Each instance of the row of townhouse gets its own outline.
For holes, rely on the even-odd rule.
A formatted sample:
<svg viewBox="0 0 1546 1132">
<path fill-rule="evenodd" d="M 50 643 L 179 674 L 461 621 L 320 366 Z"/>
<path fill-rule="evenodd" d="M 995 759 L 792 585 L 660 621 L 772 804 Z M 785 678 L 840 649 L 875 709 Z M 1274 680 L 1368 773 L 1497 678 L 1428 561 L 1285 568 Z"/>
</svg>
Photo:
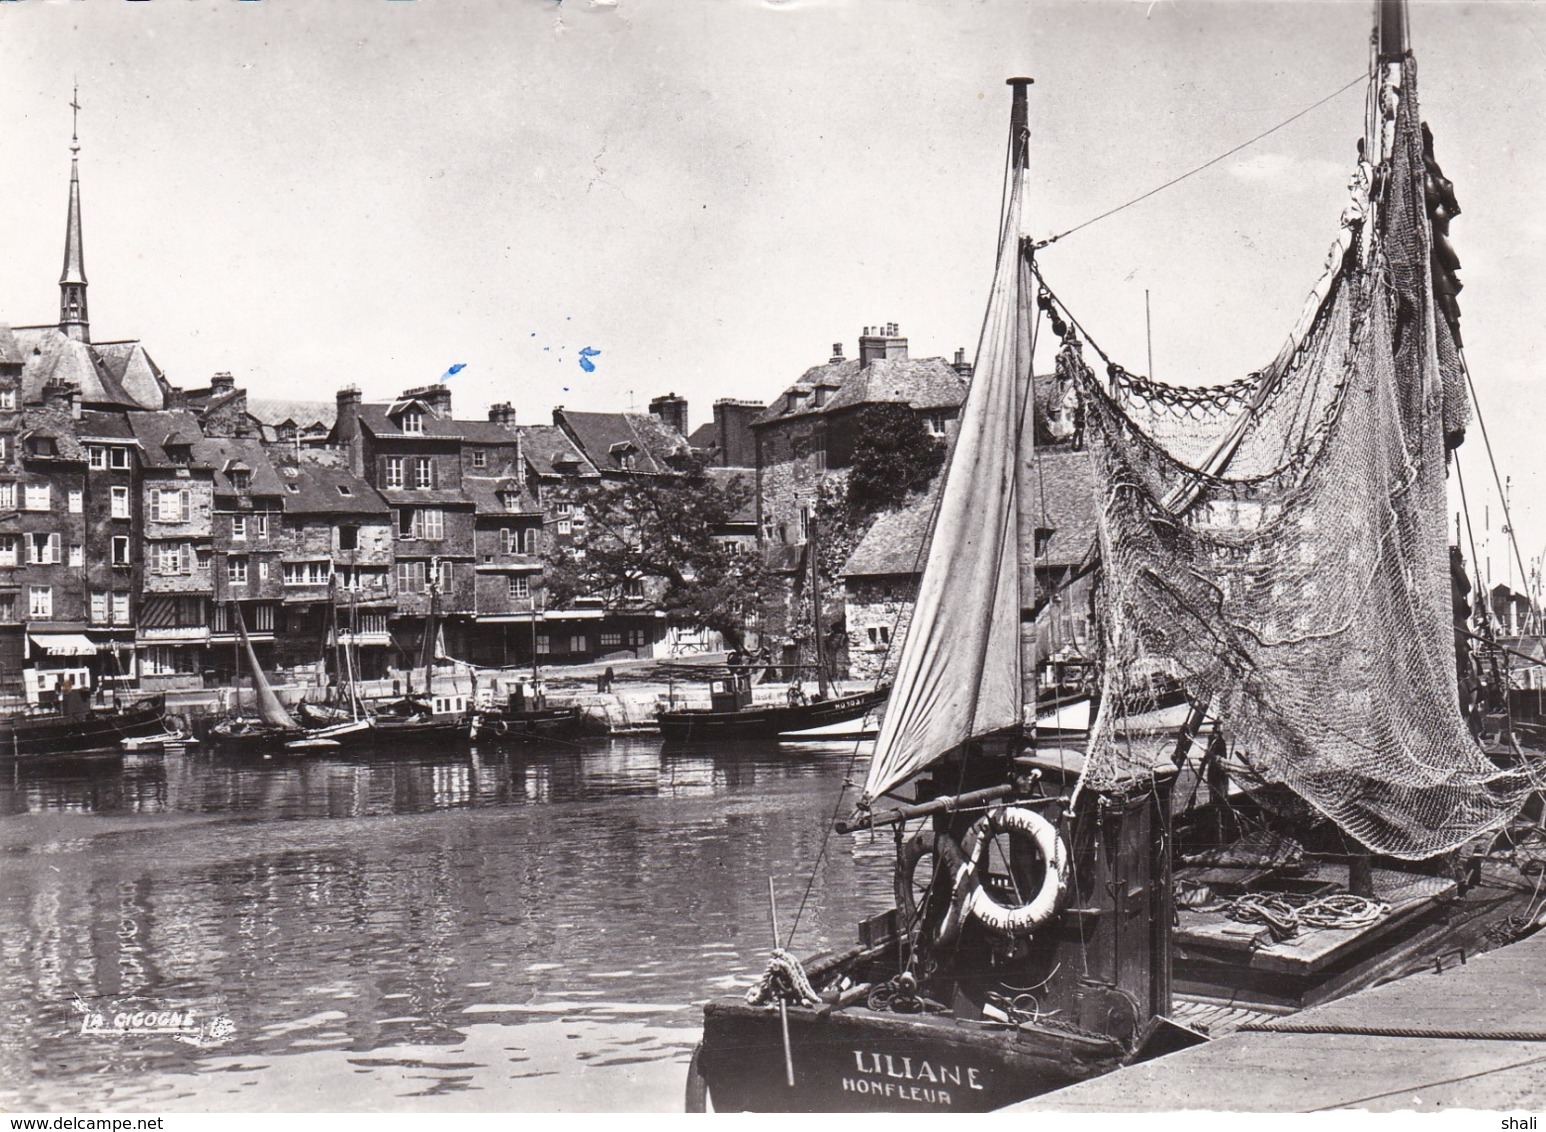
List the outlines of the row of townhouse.
<svg viewBox="0 0 1546 1132">
<path fill-rule="evenodd" d="M 544 601 L 541 563 L 554 546 L 574 537 L 585 521 L 572 502 L 573 488 L 612 477 L 667 472 L 687 451 L 686 439 L 655 415 L 554 413 L 554 425 L 517 425 L 509 404 L 494 405 L 486 420 L 457 419 L 445 385 L 409 390 L 392 402 L 366 403 L 357 387 L 341 390 L 332 406 L 306 403 L 299 429 L 276 429 L 226 374 L 203 389 L 182 391 L 163 383 L 159 409 L 33 372 L 17 335 L 0 326 L 0 693 L 43 699 L 63 679 L 97 690 L 119 682 L 145 690 L 224 685 L 239 673 L 238 616 L 265 667 L 294 680 L 321 679 L 328 641 L 353 642 L 365 678 L 391 677 L 414 665 L 428 642 L 437 652 L 478 665 L 507 666 L 651 654 L 667 637 L 663 617 L 645 600 L 555 610 Z"/>
</svg>

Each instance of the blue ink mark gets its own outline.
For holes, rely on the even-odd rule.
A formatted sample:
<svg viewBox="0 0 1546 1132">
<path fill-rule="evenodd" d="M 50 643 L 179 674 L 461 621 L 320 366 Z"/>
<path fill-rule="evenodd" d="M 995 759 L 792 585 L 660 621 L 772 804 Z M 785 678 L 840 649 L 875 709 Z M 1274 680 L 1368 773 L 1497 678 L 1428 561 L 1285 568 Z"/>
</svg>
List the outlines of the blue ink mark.
<svg viewBox="0 0 1546 1132">
<path fill-rule="evenodd" d="M 534 338 L 537 336 L 536 332 L 531 332 L 530 337 Z"/>
<path fill-rule="evenodd" d="M 587 346 L 580 350 L 579 364 L 583 371 L 589 373 L 595 371 L 595 365 L 590 359 L 599 355 L 601 351 L 592 347 Z"/>
<path fill-rule="evenodd" d="M 551 347 L 549 346 L 544 346 L 543 349 L 544 352 L 549 352 L 551 351 Z"/>
<path fill-rule="evenodd" d="M 466 368 L 466 363 L 457 363 L 450 366 L 448 369 L 439 379 L 439 384 L 445 384 L 450 378 Z"/>
</svg>

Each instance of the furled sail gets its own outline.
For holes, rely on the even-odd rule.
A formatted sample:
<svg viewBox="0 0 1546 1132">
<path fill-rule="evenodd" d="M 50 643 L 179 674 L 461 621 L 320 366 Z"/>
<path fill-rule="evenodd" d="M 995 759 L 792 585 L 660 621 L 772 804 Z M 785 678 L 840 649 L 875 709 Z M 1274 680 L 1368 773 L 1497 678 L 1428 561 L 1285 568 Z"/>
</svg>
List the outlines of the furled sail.
<svg viewBox="0 0 1546 1132">
<path fill-rule="evenodd" d="M 260 666 L 248 636 L 240 605 L 233 602 L 231 606 L 235 617 L 236 629 L 250 668 L 252 672 L 258 713 L 263 722 L 272 726 L 298 730 L 298 725 L 288 713 L 274 692 Z"/>
<path fill-rule="evenodd" d="M 1520 808 L 1529 784 L 1523 772 L 1495 765 L 1478 746 L 1458 708 L 1447 548 L 1446 456 L 1464 428 L 1466 412 L 1450 251 L 1435 240 L 1437 226 L 1458 210 L 1436 166 L 1418 114 L 1416 64 L 1386 17 L 1373 62 L 1368 124 L 1338 260 L 1313 297 L 1313 316 L 1271 367 L 1232 385 L 1209 389 L 1164 386 L 1111 365 L 1105 382 L 1083 368 L 1091 441 L 1106 489 L 1100 523 L 1105 694 L 1086 762 L 1085 784 L 1099 789 L 1151 774 L 1152 755 L 1122 737 L 1122 717 L 1141 712 L 1155 673 L 1178 676 L 1195 702 L 1209 704 L 1247 781 L 1286 787 L 1364 846 L 1399 857 L 1421 858 L 1448 851 L 1505 822 Z M 1382 17 L 1401 15 L 1400 5 L 1386 3 Z"/>
<path fill-rule="evenodd" d="M 1020 249 L 1024 170 L 1012 173 L 995 278 L 977 354 L 975 371 L 947 469 L 912 618 L 903 643 L 895 681 L 861 800 L 863 806 L 963 742 L 1021 724 L 1020 590 L 1017 515 L 1017 460 L 1031 441 L 1029 317 L 1025 297 L 1030 280 Z M 1023 124 L 1023 87 L 1015 92 Z"/>
</svg>

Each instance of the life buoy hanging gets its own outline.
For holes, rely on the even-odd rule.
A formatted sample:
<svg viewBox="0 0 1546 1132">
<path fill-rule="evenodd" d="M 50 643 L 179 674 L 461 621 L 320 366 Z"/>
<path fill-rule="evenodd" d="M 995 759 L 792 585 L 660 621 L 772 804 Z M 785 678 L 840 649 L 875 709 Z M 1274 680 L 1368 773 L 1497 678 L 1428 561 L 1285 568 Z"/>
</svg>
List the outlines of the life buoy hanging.
<svg viewBox="0 0 1546 1132">
<path fill-rule="evenodd" d="M 1066 846 L 1055 825 L 1032 809 L 1014 806 L 1002 806 L 989 811 L 970 828 L 962 846 L 962 853 L 976 882 L 965 897 L 964 915 L 979 922 L 989 931 L 1012 938 L 1026 938 L 1053 918 L 1060 907 L 1067 889 L 1068 855 Z M 1022 834 L 1033 840 L 1045 865 L 1041 888 L 1029 902 L 1015 906 L 1006 906 L 993 897 L 980 882 L 978 858 L 992 836 L 1005 832 Z"/>
</svg>

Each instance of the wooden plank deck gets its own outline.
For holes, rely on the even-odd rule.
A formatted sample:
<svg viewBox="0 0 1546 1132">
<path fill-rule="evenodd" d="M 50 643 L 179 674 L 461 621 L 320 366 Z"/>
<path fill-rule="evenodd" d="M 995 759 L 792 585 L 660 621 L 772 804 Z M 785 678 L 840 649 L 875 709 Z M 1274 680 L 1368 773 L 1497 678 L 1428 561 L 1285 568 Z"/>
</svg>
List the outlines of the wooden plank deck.
<svg viewBox="0 0 1546 1132">
<path fill-rule="evenodd" d="M 1023 1102 L 1012 1111 L 1143 1112 L 1186 1110 L 1296 1112 L 1343 1108 L 1431 1111 L 1452 1108 L 1516 1111 L 1546 1108 L 1546 1042 L 1486 1038 L 1380 1037 L 1362 1035 L 1237 1032 L 1216 1041 Z M 1437 972 L 1418 974 L 1294 1014 L 1290 1023 L 1394 1029 L 1466 1030 L 1484 1034 L 1546 1030 L 1546 931 L 1524 940 Z"/>
</svg>

